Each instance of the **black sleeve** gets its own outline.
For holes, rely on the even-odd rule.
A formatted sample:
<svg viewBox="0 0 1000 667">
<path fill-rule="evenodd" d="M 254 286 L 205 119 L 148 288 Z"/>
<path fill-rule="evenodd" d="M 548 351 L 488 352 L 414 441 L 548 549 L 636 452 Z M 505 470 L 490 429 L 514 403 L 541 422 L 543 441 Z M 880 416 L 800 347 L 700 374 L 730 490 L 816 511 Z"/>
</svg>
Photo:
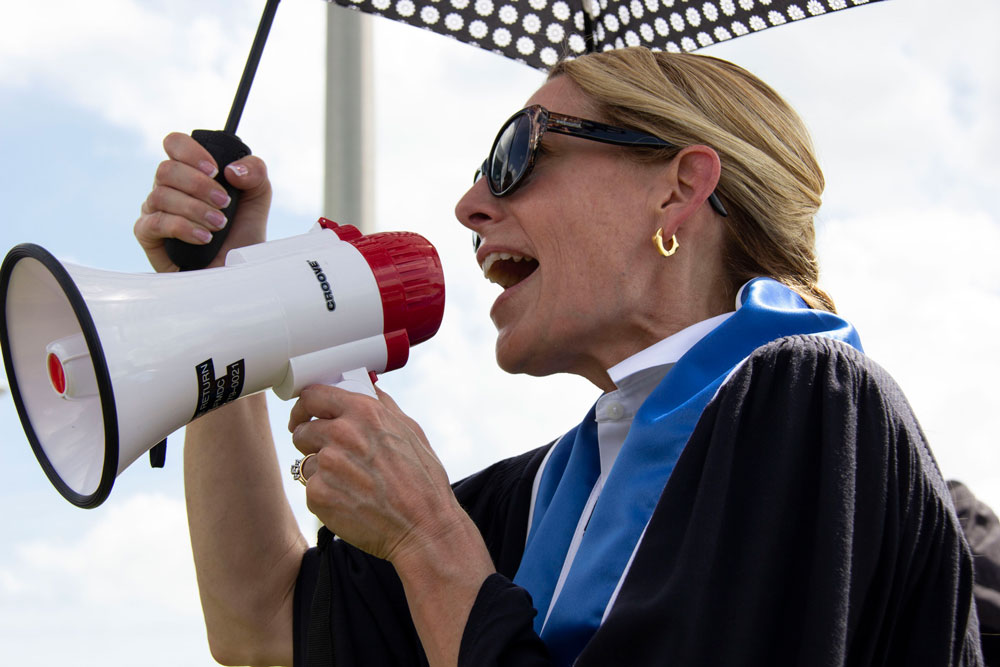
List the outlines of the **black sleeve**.
<svg viewBox="0 0 1000 667">
<path fill-rule="evenodd" d="M 391 564 L 371 556 L 338 539 L 322 527 L 316 547 L 308 551 L 303 560 L 295 590 L 293 642 L 295 667 L 363 667 L 389 665 L 420 666 L 428 664 L 408 610 L 402 585 Z M 454 485 L 456 497 L 479 528 L 500 574 L 512 577 L 518 566 L 525 541 L 532 480 L 548 447 L 544 447 L 498 463 Z M 493 577 L 483 585 L 470 618 L 500 645 L 510 639 L 503 629 L 511 616 L 527 615 L 529 629 L 534 612 L 528 599 L 525 607 L 524 596 L 491 595 Z M 486 666 L 485 656 L 504 653 L 505 648 L 482 638 L 468 645 L 468 625 L 462 646 L 462 664 Z"/>
<path fill-rule="evenodd" d="M 456 496 L 479 526 L 498 572 L 485 581 L 470 612 L 460 647 L 459 667 L 488 667 L 501 666 L 532 667 L 551 664 L 546 647 L 533 629 L 533 620 L 536 614 L 529 592 L 511 582 L 519 566 L 527 536 L 527 523 L 532 485 L 535 475 L 551 444 L 520 457 L 499 463 L 456 485 Z"/>
<path fill-rule="evenodd" d="M 709 404 L 672 473 L 611 614 L 581 655 L 578 665 L 637 664 L 662 664 L 733 667 L 914 665 L 937 667 L 981 664 L 972 592 L 972 562 L 943 482 L 912 413 L 894 382 L 870 360 L 847 346 L 817 337 L 795 337 L 775 342 L 755 352 Z"/>
<path fill-rule="evenodd" d="M 293 636 L 294 648 L 299 649 L 294 657 L 296 667 L 368 667 L 374 665 L 424 667 L 427 662 L 410 615 L 401 583 L 389 562 L 375 558 L 335 537 L 330 531 L 323 528 L 319 531 L 318 547 L 307 551 L 296 588 L 295 607 L 298 613 L 294 621 Z M 309 579 L 315 577 L 315 582 L 309 591 Z"/>
<path fill-rule="evenodd" d="M 306 551 L 301 563 L 294 591 L 293 618 L 293 666 L 298 667 L 306 664 L 306 656 L 308 652 L 307 640 L 308 634 L 300 629 L 308 627 L 313 599 L 319 575 L 320 564 L 319 549 L 313 548 Z"/>
<path fill-rule="evenodd" d="M 536 614 L 530 595 L 525 589 L 516 585 L 501 574 L 494 574 L 485 581 L 480 591 L 467 623 L 460 648 L 459 667 L 545 667 L 553 664 L 545 645 L 534 630 L 533 621 Z"/>
</svg>

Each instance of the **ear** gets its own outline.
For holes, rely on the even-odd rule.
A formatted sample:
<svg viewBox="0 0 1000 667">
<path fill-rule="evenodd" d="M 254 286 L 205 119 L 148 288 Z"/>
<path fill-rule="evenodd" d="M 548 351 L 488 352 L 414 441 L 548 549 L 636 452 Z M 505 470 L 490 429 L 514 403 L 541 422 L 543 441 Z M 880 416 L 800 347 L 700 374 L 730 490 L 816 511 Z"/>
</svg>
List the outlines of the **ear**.
<svg viewBox="0 0 1000 667">
<path fill-rule="evenodd" d="M 714 192 L 721 174 L 721 163 L 717 153 L 712 148 L 702 145 L 692 145 L 684 148 L 668 163 L 665 175 L 664 187 L 660 190 L 659 205 L 659 214 L 667 217 L 663 221 L 663 233 L 675 233 L 684 223 L 703 207 L 711 211 L 707 199 Z"/>
</svg>

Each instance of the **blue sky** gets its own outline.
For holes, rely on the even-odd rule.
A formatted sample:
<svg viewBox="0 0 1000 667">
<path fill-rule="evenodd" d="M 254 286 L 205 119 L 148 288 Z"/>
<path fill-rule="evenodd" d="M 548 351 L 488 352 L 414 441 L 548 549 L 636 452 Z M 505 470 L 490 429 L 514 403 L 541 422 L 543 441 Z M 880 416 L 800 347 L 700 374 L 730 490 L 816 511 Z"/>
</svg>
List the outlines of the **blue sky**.
<svg viewBox="0 0 1000 667">
<path fill-rule="evenodd" d="M 1000 508 L 1000 402 L 993 379 L 1000 374 L 1000 219 L 996 211 L 1000 48 L 994 36 L 1000 8 L 988 0 L 960 0 L 947 6 L 927 0 L 892 0 L 742 38 L 704 51 L 739 63 L 767 80 L 801 112 L 814 138 L 829 183 L 818 222 L 824 285 L 860 330 L 868 352 L 897 378 L 919 416 L 946 477 L 962 479 L 995 508 Z M 87 2 L 12 3 L 0 30 L 0 252 L 22 242 L 38 243 L 66 261 L 117 271 L 148 271 L 130 230 L 161 156 L 159 141 L 169 130 L 222 127 L 263 2 L 94 0 Z M 383 385 L 424 427 L 454 480 L 501 457 L 545 442 L 575 423 L 597 395 L 582 379 L 507 377 L 492 362 L 494 331 L 487 314 L 498 289 L 481 279 L 468 236 L 451 212 L 502 121 L 543 81 L 540 73 L 424 31 L 376 20 L 375 27 L 376 222 L 379 228 L 417 230 L 438 246 L 446 271 L 449 304 L 439 336 L 413 350 L 408 367 L 384 377 Z M 0 396 L 0 635 L 4 663 L 23 665 L 210 665 L 187 543 L 180 464 L 182 433 L 172 435 L 166 470 L 153 471 L 140 461 L 121 476 L 105 506 L 89 512 L 70 506 L 51 488 L 31 454 L 8 394 Z M 240 130 L 241 137 L 268 162 L 276 189 L 270 238 L 304 233 L 322 213 L 321 178 L 323 27 L 327 6 L 319 1 L 287 0 L 281 5 Z M 280 460 L 290 462 L 296 454 L 282 428 L 289 405 L 270 397 Z M 288 489 L 305 531 L 315 530 L 296 485 Z"/>
</svg>

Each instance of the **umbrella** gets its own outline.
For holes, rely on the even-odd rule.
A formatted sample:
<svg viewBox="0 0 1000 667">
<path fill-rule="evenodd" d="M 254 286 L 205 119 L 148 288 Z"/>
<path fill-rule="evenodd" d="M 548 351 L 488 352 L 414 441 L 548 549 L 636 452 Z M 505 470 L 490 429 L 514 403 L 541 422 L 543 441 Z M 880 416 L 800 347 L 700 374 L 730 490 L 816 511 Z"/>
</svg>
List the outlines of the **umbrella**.
<svg viewBox="0 0 1000 667">
<path fill-rule="evenodd" d="M 340 5 L 431 30 L 544 70 L 552 66 L 562 57 L 631 46 L 645 46 L 653 50 L 690 51 L 775 26 L 880 0 L 721 0 L 714 2 L 687 0 L 332 0 Z"/>
<path fill-rule="evenodd" d="M 524 63 L 538 69 L 547 70 L 561 58 L 631 46 L 676 52 L 693 50 L 775 26 L 881 0 L 755 0 L 718 0 L 714 2 L 698 0 L 328 0 L 341 6 L 421 27 Z M 251 153 L 235 133 L 279 0 L 268 0 L 225 130 L 219 131 L 196 130 L 193 136 L 207 148 L 221 166 Z M 207 267 L 228 235 L 229 226 L 214 233 L 211 243 L 201 246 L 170 239 L 165 243 L 169 258 L 183 270 Z M 223 214 L 232 219 L 240 193 L 220 175 L 216 178 L 232 198 Z"/>
</svg>

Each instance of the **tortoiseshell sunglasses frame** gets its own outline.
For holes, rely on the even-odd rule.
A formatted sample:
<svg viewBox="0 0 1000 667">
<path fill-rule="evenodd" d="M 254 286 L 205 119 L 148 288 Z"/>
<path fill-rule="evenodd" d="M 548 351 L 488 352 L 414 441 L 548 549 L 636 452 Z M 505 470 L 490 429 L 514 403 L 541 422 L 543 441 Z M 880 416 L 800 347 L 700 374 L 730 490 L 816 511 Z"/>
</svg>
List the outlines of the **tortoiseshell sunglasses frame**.
<svg viewBox="0 0 1000 667">
<path fill-rule="evenodd" d="M 551 112 L 541 105 L 532 105 L 515 113 L 503 124 L 494 141 L 488 156 L 474 176 L 474 183 L 485 175 L 491 193 L 498 197 L 510 195 L 523 183 L 532 170 L 543 135 L 547 131 L 587 139 L 617 146 L 670 149 L 676 146 L 651 134 L 567 115 Z M 530 130 L 527 163 L 506 187 L 502 188 L 488 176 L 490 163 L 495 156 L 497 148 L 508 127 L 523 117 L 528 118 Z M 729 215 L 714 191 L 707 200 L 718 214 L 725 217 Z"/>
</svg>

